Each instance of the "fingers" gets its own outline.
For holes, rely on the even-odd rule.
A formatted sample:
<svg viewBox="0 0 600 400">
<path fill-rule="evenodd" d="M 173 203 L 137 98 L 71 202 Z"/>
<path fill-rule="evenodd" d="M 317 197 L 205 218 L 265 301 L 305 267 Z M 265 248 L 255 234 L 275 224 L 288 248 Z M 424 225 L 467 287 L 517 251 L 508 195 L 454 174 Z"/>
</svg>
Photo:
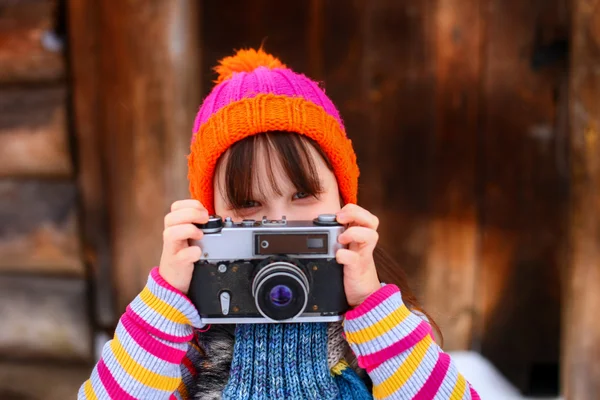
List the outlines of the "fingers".
<svg viewBox="0 0 600 400">
<path fill-rule="evenodd" d="M 208 222 L 209 217 L 208 210 L 196 208 L 188 207 L 186 208 L 180 208 L 173 211 L 165 216 L 164 224 L 166 228 L 171 227 L 176 225 L 185 224 L 197 223 L 202 224 Z"/>
<path fill-rule="evenodd" d="M 200 259 L 202 255 L 202 249 L 198 246 L 190 246 L 181 250 L 177 253 L 176 258 L 177 262 L 183 264 L 194 263 Z"/>
<path fill-rule="evenodd" d="M 368 245 L 374 247 L 377 243 L 379 238 L 379 234 L 373 229 L 360 226 L 352 226 L 346 230 L 338 236 L 338 242 L 344 245 L 347 245 L 353 242 L 362 245 Z"/>
<path fill-rule="evenodd" d="M 201 210 L 206 210 L 206 209 L 202 204 L 200 201 L 193 199 L 188 199 L 184 200 L 180 200 L 173 203 L 171 207 L 171 211 L 174 211 L 185 208 L 193 208 Z"/>
<path fill-rule="evenodd" d="M 169 251 L 172 254 L 177 253 L 183 243 L 187 243 L 188 240 L 200 240 L 203 236 L 203 232 L 193 224 L 184 224 L 182 225 L 177 225 L 166 228 L 163 233 L 163 239 L 165 250 Z"/>
<path fill-rule="evenodd" d="M 337 214 L 337 221 L 342 224 L 345 225 L 361 226 L 375 230 L 379 227 L 379 219 L 374 215 L 368 211 L 361 207 L 355 204 L 346 204 Z"/>
<path fill-rule="evenodd" d="M 360 265 L 360 255 L 356 252 L 346 249 L 339 249 L 336 253 L 336 261 L 340 264 L 348 266 Z"/>
</svg>

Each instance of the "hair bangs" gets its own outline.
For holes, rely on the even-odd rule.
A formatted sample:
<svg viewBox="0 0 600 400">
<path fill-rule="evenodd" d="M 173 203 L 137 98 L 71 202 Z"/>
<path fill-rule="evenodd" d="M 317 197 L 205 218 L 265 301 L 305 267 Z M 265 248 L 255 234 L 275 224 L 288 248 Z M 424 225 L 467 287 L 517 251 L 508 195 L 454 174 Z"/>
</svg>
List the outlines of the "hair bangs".
<svg viewBox="0 0 600 400">
<path fill-rule="evenodd" d="M 261 134 L 250 136 L 232 145 L 219 162 L 217 168 L 225 176 L 223 188 L 223 180 L 219 180 L 218 187 L 230 208 L 236 210 L 244 208 L 249 201 L 264 201 L 269 194 L 283 195 L 282 190 L 278 183 L 276 169 L 282 169 L 279 173 L 283 173 L 289 180 L 296 190 L 316 197 L 324 191 L 316 167 L 312 149 L 324 160 L 328 168 L 333 172 L 333 167 L 320 147 L 311 138 L 290 132 L 268 132 Z M 259 176 L 261 170 L 258 165 L 259 157 L 263 157 L 267 160 L 265 164 L 267 176 Z"/>
</svg>

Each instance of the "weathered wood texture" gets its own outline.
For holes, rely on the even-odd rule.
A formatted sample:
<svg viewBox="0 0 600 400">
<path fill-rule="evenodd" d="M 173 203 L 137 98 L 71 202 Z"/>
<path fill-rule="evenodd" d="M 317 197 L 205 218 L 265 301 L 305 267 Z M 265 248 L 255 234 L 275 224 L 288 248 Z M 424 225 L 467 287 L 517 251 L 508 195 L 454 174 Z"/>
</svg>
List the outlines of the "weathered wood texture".
<svg viewBox="0 0 600 400">
<path fill-rule="evenodd" d="M 29 177 L 33 178 L 56 177 L 70 177 L 73 172 L 68 136 L 66 118 L 66 89 L 60 86 L 39 88 L 3 88 L 0 98 L 0 177 Z"/>
<path fill-rule="evenodd" d="M 76 398 L 79 387 L 90 376 L 90 368 L 83 366 L 63 366 L 53 364 L 50 369 L 48 362 L 40 362 L 35 364 L 10 362 L 0 362 L 0 399 L 7 400 L 63 400 Z"/>
<path fill-rule="evenodd" d="M 517 387 L 526 393 L 536 389 L 538 374 L 551 381 L 557 382 L 560 322 L 559 269 L 563 261 L 562 254 L 565 237 L 564 219 L 567 199 L 566 132 L 560 125 L 560 107 L 565 107 L 565 94 L 562 89 L 566 73 L 566 63 L 560 61 L 561 52 L 555 53 L 555 63 L 537 63 L 552 58 L 543 56 L 554 45 L 567 37 L 568 31 L 567 4 L 562 0 L 535 2 L 486 0 L 486 38 L 484 60 L 485 69 L 482 89 L 481 140 L 480 159 L 482 193 L 480 265 L 475 287 L 480 311 L 480 324 L 475 334 L 478 347 Z"/>
<path fill-rule="evenodd" d="M 425 253 L 427 258 L 425 300 L 429 311 L 434 312 L 445 335 L 445 349 L 470 349 L 476 308 L 475 289 L 478 266 L 478 200 L 476 196 L 476 186 L 479 136 L 480 88 L 482 72 L 482 61 L 481 52 L 485 23 L 482 17 L 482 3 L 478 0 L 439 0 L 431 13 L 434 18 L 435 39 L 433 46 L 436 83 L 435 100 L 434 155 L 432 185 L 429 194 L 432 203 L 430 217 L 430 243 Z"/>
<path fill-rule="evenodd" d="M 86 298 L 86 285 L 84 280 L 76 279 L 63 279 L 41 278 L 23 275 L 19 276 L 0 275 L 0 345 L 0 357 L 7 358 L 64 361 L 90 361 L 92 354 L 92 344 Z"/>
<path fill-rule="evenodd" d="M 0 272 L 39 273 L 57 275 L 83 276 L 84 272 L 81 258 L 77 220 L 76 187 L 70 182 L 21 181 L 0 180 Z"/>
<path fill-rule="evenodd" d="M 201 93 L 205 96 L 213 86 L 211 68 L 234 49 L 265 44 L 266 49 L 280 57 L 294 69 L 324 82 L 328 94 L 339 107 L 357 152 L 361 170 L 360 203 L 381 218 L 381 243 L 408 274 L 412 285 L 445 331 L 446 349 L 478 348 L 523 390 L 532 389 L 532 375 L 557 369 L 559 335 L 559 267 L 563 261 L 568 171 L 564 125 L 565 91 L 564 39 L 569 26 L 566 0 L 529 2 L 489 0 L 431 0 L 418 2 L 406 0 L 276 2 L 267 0 L 230 2 L 234 15 L 218 2 L 204 2 L 201 32 L 194 31 L 199 14 L 196 3 L 156 1 L 140 10 L 133 1 L 111 2 L 70 2 L 71 41 L 73 52 L 75 127 L 78 142 L 86 238 L 86 257 L 98 279 L 114 282 L 118 312 L 142 287 L 147 272 L 159 259 L 163 216 L 172 200 L 187 195 L 185 164 L 191 124 Z M 393 282 L 399 271 L 381 270 L 382 281 Z M 199 74 L 197 54 L 203 55 Z"/>
<path fill-rule="evenodd" d="M 298 2 L 282 2 L 270 0 L 259 0 L 251 2 L 240 0 L 233 0 L 225 7 L 218 2 L 204 2 L 202 12 L 201 36 L 202 42 L 202 90 L 205 95 L 212 89 L 216 76 L 212 71 L 218 60 L 231 55 L 234 50 L 251 47 L 256 48 L 264 43 L 266 49 L 277 53 L 280 58 L 294 68 L 309 72 L 309 49 L 307 37 L 307 32 L 309 28 L 309 10 L 310 2 L 306 1 Z M 229 21 L 226 29 L 222 29 L 224 21 Z M 236 10 L 233 14 L 232 9 Z"/>
<path fill-rule="evenodd" d="M 421 270 L 425 264 L 425 249 L 428 243 L 428 229 L 425 223 L 430 204 L 427 194 L 430 182 L 433 130 L 431 115 L 434 109 L 434 79 L 431 54 L 427 51 L 431 43 L 431 22 L 428 17 L 432 10 L 431 2 L 391 1 L 365 1 L 362 9 L 357 9 L 363 28 L 360 43 L 352 43 L 350 48 L 353 53 L 357 47 L 363 53 L 358 60 L 361 71 L 358 92 L 344 87 L 352 87 L 356 78 L 350 75 L 345 81 L 335 80 L 336 90 L 328 84 L 334 101 L 340 104 L 345 117 L 357 112 L 356 108 L 363 108 L 357 115 L 366 119 L 355 126 L 350 119 L 347 129 L 351 138 L 355 141 L 360 165 L 364 173 L 360 181 L 359 202 L 381 218 L 380 243 L 409 275 L 411 286 L 420 293 Z M 394 283 L 397 275 L 393 270 L 380 270 L 380 278 L 387 282 Z M 341 76 L 344 64 L 338 61 L 336 75 Z M 323 52 L 327 53 L 337 44 L 330 42 Z M 331 7 L 331 19 L 336 18 L 336 7 Z"/>
<path fill-rule="evenodd" d="M 143 7 L 136 1 L 88 1 L 71 4 L 71 38 L 80 53 L 74 56 L 75 107 L 83 113 L 76 121 L 76 132 L 83 155 L 88 154 L 96 144 L 102 155 L 102 159 L 81 160 L 83 168 L 96 180 L 88 186 L 82 182 L 84 197 L 90 202 L 85 211 L 87 239 L 86 248 L 100 243 L 92 233 L 93 223 L 99 216 L 95 207 L 101 203 L 91 198 L 101 190 L 97 180 L 99 172 L 105 179 L 105 203 L 109 210 L 108 228 L 111 240 L 111 273 L 115 291 L 116 308 L 119 315 L 145 284 L 149 270 L 159 262 L 162 243 L 163 218 L 174 200 L 188 197 L 187 172 L 187 157 L 194 114 L 200 102 L 198 59 L 199 53 L 197 23 L 199 3 L 194 1 L 159 1 L 144 3 Z M 93 13 L 85 16 L 86 25 L 77 20 L 86 10 Z M 84 66 L 90 66 L 96 73 L 91 77 Z"/>
<path fill-rule="evenodd" d="M 65 75 L 65 64 L 63 47 L 55 32 L 58 0 L 28 0 L 22 1 L 0 0 L 0 83 L 13 83 L 55 81 L 62 80 Z"/>
<path fill-rule="evenodd" d="M 410 283 L 444 331 L 446 349 L 481 348 L 509 374 L 509 356 L 521 367 L 513 368 L 511 379 L 526 389 L 533 369 L 556 366 L 559 323 L 558 272 L 564 235 L 565 180 L 564 131 L 558 130 L 561 103 L 564 109 L 564 65 L 544 65 L 558 56 L 567 26 L 565 1 L 502 4 L 491 0 L 456 1 L 444 0 L 414 2 L 377 0 L 352 2 L 316 1 L 286 5 L 265 0 L 248 7 L 236 17 L 217 5 L 207 2 L 203 37 L 205 41 L 203 71 L 209 71 L 218 58 L 231 54 L 231 49 L 256 45 L 266 38 L 266 48 L 284 59 L 291 67 L 323 81 L 328 94 L 339 107 L 356 150 L 361 170 L 359 202 L 381 218 L 380 242 L 409 275 Z M 504 295 L 511 285 L 521 289 L 505 315 L 499 315 Z M 393 283 L 398 271 L 380 270 L 382 280 Z M 215 76 L 208 73 L 204 78 L 206 95 Z M 503 352 L 504 346 L 528 349 L 519 353 Z M 518 336 L 508 334 L 517 328 L 528 332 Z M 217 28 L 225 24 L 234 27 L 223 33 Z M 544 330 L 544 340 L 535 335 Z"/>
<path fill-rule="evenodd" d="M 89 270 L 89 276 L 94 281 L 93 296 L 95 322 L 101 326 L 108 327 L 114 324 L 120 314 L 115 310 L 113 301 L 114 291 L 111 279 L 111 260 L 109 226 L 107 167 L 104 152 L 108 151 L 103 144 L 104 132 L 102 126 L 100 105 L 102 93 L 101 88 L 99 51 L 101 39 L 99 29 L 98 3 L 93 1 L 69 1 L 68 6 L 68 25 L 70 53 L 69 63 L 71 70 L 72 87 L 73 132 L 76 140 L 77 168 L 77 185 L 81 202 L 80 211 L 83 255 L 83 261 Z"/>
<path fill-rule="evenodd" d="M 573 19 L 570 88 L 570 129 L 572 193 L 569 223 L 569 264 L 564 279 L 565 286 L 564 295 L 565 301 L 563 331 L 563 369 L 562 374 L 563 392 L 566 399 L 600 399 L 600 321 L 598 317 L 600 308 L 600 110 L 600 0 L 574 0 L 573 5 Z"/>
</svg>

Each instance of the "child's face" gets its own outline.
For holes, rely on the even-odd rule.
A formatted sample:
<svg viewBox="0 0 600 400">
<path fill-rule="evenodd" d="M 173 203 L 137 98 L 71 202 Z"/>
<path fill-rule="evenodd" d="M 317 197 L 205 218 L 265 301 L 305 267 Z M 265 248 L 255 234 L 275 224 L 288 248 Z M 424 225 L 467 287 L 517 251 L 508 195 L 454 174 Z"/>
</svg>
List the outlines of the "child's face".
<svg viewBox="0 0 600 400">
<path fill-rule="evenodd" d="M 322 158 L 314 149 L 310 148 L 316 171 L 321 183 L 323 191 L 317 197 L 311 196 L 298 192 L 284 171 L 279 160 L 275 156 L 269 161 L 264 152 L 259 150 L 256 158 L 257 178 L 253 185 L 255 193 L 263 193 L 265 198 L 257 199 L 247 199 L 247 206 L 241 210 L 232 210 L 228 205 L 226 199 L 218 188 L 224 186 L 225 177 L 224 168 L 217 170 L 214 187 L 215 199 L 215 208 L 216 214 L 225 217 L 230 216 L 236 221 L 244 219 L 253 219 L 260 220 L 264 216 L 270 219 L 278 219 L 284 216 L 289 220 L 311 220 L 320 214 L 329 213 L 335 213 L 341 209 L 341 202 L 337 183 L 334 173 L 330 171 Z M 273 177 L 277 186 L 282 194 L 278 194 L 271 185 L 268 177 L 268 162 L 272 162 Z"/>
</svg>

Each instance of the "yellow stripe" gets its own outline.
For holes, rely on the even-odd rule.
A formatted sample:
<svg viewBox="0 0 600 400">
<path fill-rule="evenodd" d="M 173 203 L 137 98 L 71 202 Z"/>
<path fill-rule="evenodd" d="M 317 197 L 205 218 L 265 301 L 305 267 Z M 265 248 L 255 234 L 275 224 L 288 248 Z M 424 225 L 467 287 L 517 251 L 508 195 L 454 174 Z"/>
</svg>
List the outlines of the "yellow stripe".
<svg viewBox="0 0 600 400">
<path fill-rule="evenodd" d="M 111 348 L 117 360 L 126 373 L 139 382 L 154 389 L 172 392 L 178 387 L 181 382 L 181 378 L 174 378 L 161 375 L 149 370 L 136 362 L 127 352 L 123 347 L 117 335 L 114 338 L 111 342 Z"/>
<path fill-rule="evenodd" d="M 373 389 L 373 394 L 375 398 L 384 398 L 389 396 L 395 392 L 407 382 L 409 378 L 413 375 L 421 363 L 429 347 L 431 346 L 432 342 L 431 336 L 428 335 L 420 342 L 415 346 L 409 355 L 396 371 L 395 373 Z"/>
<path fill-rule="evenodd" d="M 178 310 L 172 306 L 157 297 L 146 287 L 142 291 L 139 296 L 142 301 L 149 307 L 167 319 L 173 322 L 184 324 L 190 324 L 190 321 Z"/>
<path fill-rule="evenodd" d="M 465 392 L 466 386 L 466 381 L 464 377 L 460 374 L 459 373 L 458 378 L 458 379 L 454 388 L 453 392 L 451 393 L 450 400 L 459 400 L 463 398 Z"/>
<path fill-rule="evenodd" d="M 402 305 L 401 307 L 395 310 L 387 316 L 370 326 L 354 332 L 347 332 L 346 335 L 347 341 L 352 344 L 361 344 L 369 341 L 392 329 L 403 321 L 409 316 L 410 312 L 406 306 Z"/>
<path fill-rule="evenodd" d="M 87 380 L 84 385 L 84 392 L 86 399 L 93 400 L 97 400 L 97 395 L 96 395 L 90 380 Z"/>
<path fill-rule="evenodd" d="M 337 375 L 341 375 L 343 371 L 344 370 L 348 367 L 349 367 L 348 363 L 344 360 L 342 359 L 333 367 L 331 369 L 332 374 Z"/>
<path fill-rule="evenodd" d="M 189 398 L 189 394 L 188 393 L 187 388 L 184 382 L 182 381 L 177 390 L 178 390 L 179 393 L 182 399 L 187 399 Z"/>
<path fill-rule="evenodd" d="M 205 355 L 205 354 L 204 350 L 199 347 L 195 342 L 191 341 L 189 343 L 194 350 L 199 354 L 201 355 Z"/>
</svg>

